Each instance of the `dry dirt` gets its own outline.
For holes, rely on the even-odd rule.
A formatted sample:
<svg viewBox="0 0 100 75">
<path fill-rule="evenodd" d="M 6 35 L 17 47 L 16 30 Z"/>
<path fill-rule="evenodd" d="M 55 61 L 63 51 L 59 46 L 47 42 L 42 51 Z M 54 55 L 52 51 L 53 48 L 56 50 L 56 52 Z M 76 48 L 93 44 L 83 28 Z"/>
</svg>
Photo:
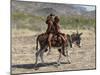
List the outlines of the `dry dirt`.
<svg viewBox="0 0 100 75">
<path fill-rule="evenodd" d="M 79 31 L 84 33 L 83 34 L 81 37 L 82 38 L 81 43 L 81 48 L 75 47 L 75 45 L 72 49 L 68 49 L 71 62 L 70 64 L 67 63 L 67 59 L 66 57 L 62 57 L 61 61 L 62 63 L 60 66 L 56 67 L 55 64 L 57 63 L 55 63 L 58 59 L 59 54 L 57 50 L 52 48 L 52 54 L 47 56 L 47 53 L 44 54 L 44 57 L 45 65 L 41 64 L 41 62 L 39 59 L 39 64 L 40 66 L 38 70 L 36 70 L 34 69 L 35 55 L 36 52 L 35 47 L 36 46 L 35 41 L 36 38 L 39 33 L 39 32 L 23 31 L 13 31 L 12 34 L 12 62 L 11 66 L 12 70 L 12 74 L 27 73 L 45 72 L 58 71 L 63 71 L 67 70 L 65 71 L 74 70 L 94 69 L 96 68 L 95 63 L 96 65 L 95 61 L 96 63 L 95 59 L 96 61 L 95 52 L 96 54 L 95 45 L 95 32 L 93 31 L 85 30 L 81 30 Z M 67 33 L 71 33 L 75 31 L 73 30 L 63 30 L 63 32 Z"/>
</svg>

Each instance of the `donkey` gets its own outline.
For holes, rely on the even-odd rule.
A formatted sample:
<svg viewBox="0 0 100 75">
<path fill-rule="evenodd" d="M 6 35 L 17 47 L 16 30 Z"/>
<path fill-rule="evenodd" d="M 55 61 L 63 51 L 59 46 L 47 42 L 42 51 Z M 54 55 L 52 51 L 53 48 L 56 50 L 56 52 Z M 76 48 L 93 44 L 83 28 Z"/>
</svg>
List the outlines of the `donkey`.
<svg viewBox="0 0 100 75">
<path fill-rule="evenodd" d="M 47 39 L 48 39 L 48 34 L 44 34 L 45 33 L 38 35 L 37 39 L 36 39 L 36 50 L 38 51 L 36 52 L 36 61 L 35 61 L 35 65 L 37 65 L 38 58 L 40 56 L 42 63 L 44 63 L 44 60 L 43 60 L 43 54 L 44 54 L 44 52 L 46 52 L 48 47 L 48 42 Z M 72 45 L 71 45 L 71 41 L 69 41 L 70 40 L 70 36 L 66 36 L 66 39 L 68 39 L 66 40 L 66 44 L 64 45 L 62 38 L 60 36 L 54 35 L 53 38 L 51 39 L 51 45 L 52 45 L 52 47 L 61 47 L 58 50 L 60 54 L 59 54 L 59 58 L 57 62 L 57 64 L 59 64 L 60 65 L 61 53 L 62 55 L 65 56 L 63 53 L 63 50 L 65 50 L 65 45 L 67 49 L 68 45 L 70 45 L 71 48 Z M 68 50 L 66 50 L 66 57 L 68 58 Z M 40 49 L 38 50 L 38 41 L 40 45 Z M 68 59 L 68 62 L 70 63 L 69 59 Z M 57 38 L 57 37 L 59 37 Z M 70 44 L 69 43 L 70 43 Z"/>
</svg>

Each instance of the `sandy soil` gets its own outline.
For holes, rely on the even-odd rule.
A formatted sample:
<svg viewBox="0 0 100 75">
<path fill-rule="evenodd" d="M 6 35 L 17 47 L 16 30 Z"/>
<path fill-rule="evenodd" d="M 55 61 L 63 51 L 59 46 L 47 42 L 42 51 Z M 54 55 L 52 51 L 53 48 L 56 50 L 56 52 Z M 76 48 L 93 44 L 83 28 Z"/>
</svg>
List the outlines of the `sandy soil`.
<svg viewBox="0 0 100 75">
<path fill-rule="evenodd" d="M 59 54 L 57 50 L 52 48 L 52 54 L 47 56 L 47 53 L 44 54 L 44 57 L 45 65 L 42 64 L 40 60 L 39 59 L 39 64 L 40 66 L 38 70 L 36 70 L 34 69 L 35 55 L 36 52 L 35 47 L 36 43 L 35 45 L 35 40 L 38 34 L 37 32 L 12 32 L 12 65 L 11 63 L 12 70 L 12 74 L 27 73 L 45 72 L 58 71 L 62 71 L 75 70 L 90 69 L 94 69 L 96 68 L 95 63 L 96 65 L 95 61 L 96 57 L 95 56 L 95 33 L 92 31 L 86 30 L 82 30 L 79 32 L 83 32 L 81 44 L 81 48 L 75 47 L 75 45 L 72 49 L 68 49 L 71 62 L 70 64 L 67 63 L 67 59 L 68 58 L 64 57 L 61 59 L 62 64 L 61 65 L 57 67 L 55 66 L 56 62 L 58 59 Z M 71 33 L 75 30 L 63 30 L 63 32 L 67 33 Z"/>
</svg>

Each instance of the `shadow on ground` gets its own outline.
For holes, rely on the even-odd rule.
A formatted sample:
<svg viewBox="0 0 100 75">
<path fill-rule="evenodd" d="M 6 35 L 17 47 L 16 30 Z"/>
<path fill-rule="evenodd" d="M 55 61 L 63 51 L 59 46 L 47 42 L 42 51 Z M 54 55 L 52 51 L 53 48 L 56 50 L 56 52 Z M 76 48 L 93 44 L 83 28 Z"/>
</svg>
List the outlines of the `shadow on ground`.
<svg viewBox="0 0 100 75">
<path fill-rule="evenodd" d="M 39 67 L 37 68 L 41 67 L 54 66 L 58 65 L 57 64 L 57 62 L 53 62 L 49 63 L 38 63 L 37 66 L 34 64 L 22 64 L 12 65 L 12 68 L 19 68 L 30 69 L 34 69 L 35 67 Z M 61 64 L 70 64 L 67 62 L 61 62 Z"/>
</svg>

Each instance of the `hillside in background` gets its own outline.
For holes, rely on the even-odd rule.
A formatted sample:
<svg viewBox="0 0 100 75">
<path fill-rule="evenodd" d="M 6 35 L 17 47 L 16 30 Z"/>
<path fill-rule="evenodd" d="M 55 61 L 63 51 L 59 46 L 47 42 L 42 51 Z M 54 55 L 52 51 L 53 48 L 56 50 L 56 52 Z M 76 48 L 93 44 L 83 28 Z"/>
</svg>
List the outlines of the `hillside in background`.
<svg viewBox="0 0 100 75">
<path fill-rule="evenodd" d="M 39 30 L 41 29 L 40 26 L 44 29 L 46 29 L 46 27 L 45 20 L 47 15 L 51 13 L 53 13 L 59 16 L 60 16 L 62 28 L 72 28 L 72 27 L 74 28 L 78 26 L 82 28 L 93 27 L 95 26 L 95 10 L 93 11 L 87 11 L 86 8 L 71 4 L 61 4 L 51 3 L 47 3 L 31 2 L 16 1 L 12 1 L 11 6 L 12 8 L 11 13 L 12 11 L 12 27 L 15 28 L 26 28 L 34 30 Z"/>
</svg>

